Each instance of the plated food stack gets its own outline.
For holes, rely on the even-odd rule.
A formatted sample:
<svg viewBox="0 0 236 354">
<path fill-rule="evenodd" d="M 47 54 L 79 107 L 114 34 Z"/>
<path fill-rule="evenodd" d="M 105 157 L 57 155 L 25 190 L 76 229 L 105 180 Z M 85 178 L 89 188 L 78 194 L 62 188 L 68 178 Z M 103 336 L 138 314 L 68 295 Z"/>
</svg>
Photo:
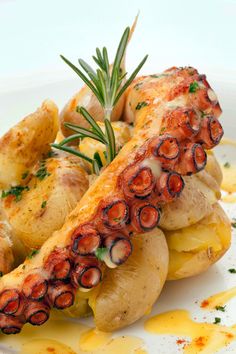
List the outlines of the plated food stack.
<svg viewBox="0 0 236 354">
<path fill-rule="evenodd" d="M 194 174 L 205 168 L 207 157 L 204 149 L 210 149 L 219 143 L 224 132 L 218 120 L 221 110 L 216 96 L 203 75 L 199 75 L 196 69 L 188 68 L 172 68 L 161 74 L 142 77 L 135 80 L 126 92 L 125 100 L 126 104 L 125 113 L 126 120 L 134 123 L 134 136 L 122 149 L 111 163 L 104 170 L 85 194 L 67 220 L 63 227 L 44 243 L 38 254 L 10 273 L 0 279 L 0 326 L 3 333 L 8 334 L 18 333 L 26 322 L 36 325 L 41 325 L 48 319 L 51 308 L 65 309 L 73 304 L 76 290 L 88 291 L 98 285 L 102 278 L 104 263 L 109 267 L 115 267 L 124 263 L 132 252 L 132 236 L 156 228 L 160 220 L 162 206 L 171 202 L 180 195 L 184 187 L 184 181 L 182 176 Z M 97 251 L 105 247 L 107 251 L 103 261 L 97 258 Z"/>
</svg>

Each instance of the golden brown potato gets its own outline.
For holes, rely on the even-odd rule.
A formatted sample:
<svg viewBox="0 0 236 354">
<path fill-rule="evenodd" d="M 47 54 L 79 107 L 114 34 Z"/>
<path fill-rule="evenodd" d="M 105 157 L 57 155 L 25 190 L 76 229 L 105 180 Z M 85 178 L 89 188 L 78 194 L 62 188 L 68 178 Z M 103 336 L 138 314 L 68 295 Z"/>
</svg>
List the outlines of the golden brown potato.
<svg viewBox="0 0 236 354">
<path fill-rule="evenodd" d="M 204 217 L 212 212 L 212 206 L 220 197 L 220 191 L 219 187 L 213 178 L 206 172 L 202 171 L 196 175 L 184 177 L 185 187 L 179 198 L 172 202 L 163 206 L 161 219 L 160 223 L 160 227 L 166 230 L 175 230 L 183 228 L 194 224 L 200 220 Z"/>
<path fill-rule="evenodd" d="M 206 270 L 220 258 L 223 256 L 230 246 L 231 238 L 231 225 L 227 216 L 218 203 L 215 203 L 213 207 L 212 213 L 194 225 L 175 231 L 165 231 L 170 254 L 170 260 L 168 276 L 168 280 L 174 280 L 189 277 L 200 273 Z"/>
<path fill-rule="evenodd" d="M 29 180 L 25 190 L 23 190 L 20 196 L 21 199 L 17 201 L 15 197 L 10 195 L 3 199 L 3 206 L 9 222 L 10 223 L 14 233 L 22 242 L 27 248 L 39 248 L 47 238 L 51 236 L 54 231 L 60 229 L 64 222 L 66 217 L 73 209 L 82 196 L 88 188 L 88 179 L 87 174 L 79 165 L 80 160 L 72 156 L 64 156 L 57 158 L 50 158 L 37 164 L 29 177 Z"/>
<path fill-rule="evenodd" d="M 76 112 L 76 107 L 81 106 L 87 109 L 87 110 L 92 116 L 97 121 L 104 121 L 104 110 L 99 102 L 95 96 L 92 92 L 87 86 L 83 86 L 81 90 L 75 94 L 65 106 L 60 114 L 60 125 L 62 133 L 66 137 L 74 133 L 72 131 L 64 126 L 65 122 L 73 123 L 85 128 L 91 127 L 81 114 Z M 119 120 L 122 114 L 124 105 L 124 95 L 122 95 L 112 112 L 111 121 L 115 121 Z"/>
<path fill-rule="evenodd" d="M 54 141 L 58 130 L 58 111 L 56 105 L 50 100 L 44 102 L 38 110 L 25 118 L 15 126 L 8 131 L 0 140 L 0 167 L 1 171 L 0 176 L 0 189 L 4 189 L 8 188 L 12 185 L 16 185 L 22 182 L 22 175 L 40 159 L 44 153 L 46 153 L 49 149 L 49 144 Z"/>
<path fill-rule="evenodd" d="M 98 329 L 104 331 L 112 331 L 126 326 L 141 318 L 145 313 L 149 312 L 159 295 L 165 282 L 168 268 L 168 250 L 164 235 L 161 231 L 157 229 L 148 233 L 133 236 L 133 253 L 125 263 L 114 269 L 106 269 L 103 281 L 97 292 L 92 295 L 89 300 L 89 305 L 93 308 L 95 323 Z"/>
<path fill-rule="evenodd" d="M 7 273 L 11 271 L 14 267 L 14 259 L 12 247 L 11 232 L 10 226 L 8 224 L 4 219 L 4 215 L 2 210 L 0 210 L 0 275 L 6 274 Z"/>
<path fill-rule="evenodd" d="M 205 171 L 213 177 L 219 186 L 221 185 L 223 178 L 223 174 L 221 170 L 221 168 L 213 152 L 212 151 L 208 151 L 207 154 L 207 163 L 205 169 Z"/>
</svg>

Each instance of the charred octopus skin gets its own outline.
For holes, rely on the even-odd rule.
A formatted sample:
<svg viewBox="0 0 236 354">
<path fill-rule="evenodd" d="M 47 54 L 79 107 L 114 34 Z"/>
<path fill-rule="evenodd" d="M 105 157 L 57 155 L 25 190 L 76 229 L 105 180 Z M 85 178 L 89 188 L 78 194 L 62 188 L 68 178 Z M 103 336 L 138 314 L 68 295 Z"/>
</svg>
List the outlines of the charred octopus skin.
<svg viewBox="0 0 236 354">
<path fill-rule="evenodd" d="M 189 175 L 202 170 L 206 163 L 205 149 L 213 148 L 220 140 L 223 134 L 223 130 L 218 120 L 221 110 L 215 94 L 204 77 L 192 68 L 171 68 L 162 74 L 137 78 L 126 93 L 125 120 L 134 122 L 134 136 L 123 148 L 112 162 L 97 179 L 80 201 L 74 211 L 70 214 L 61 230 L 57 231 L 44 244 L 38 254 L 10 273 L 0 279 L 0 326 L 3 333 L 8 334 L 18 333 L 26 322 L 36 325 L 41 325 L 48 319 L 51 307 L 63 309 L 73 304 L 76 288 L 86 291 L 98 285 L 102 278 L 102 261 L 96 256 L 101 248 L 107 250 L 103 260 L 108 266 L 115 267 L 126 261 L 132 251 L 132 235 L 150 230 L 157 226 L 161 217 L 162 205 L 170 202 L 180 195 L 184 187 L 183 175 Z"/>
</svg>

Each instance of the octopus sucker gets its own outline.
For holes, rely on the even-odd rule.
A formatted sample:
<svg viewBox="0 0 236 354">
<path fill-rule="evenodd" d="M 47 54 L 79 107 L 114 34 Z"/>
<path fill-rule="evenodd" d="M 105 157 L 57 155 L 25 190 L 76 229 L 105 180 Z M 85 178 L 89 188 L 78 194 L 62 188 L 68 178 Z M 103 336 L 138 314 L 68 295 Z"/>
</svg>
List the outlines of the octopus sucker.
<svg viewBox="0 0 236 354">
<path fill-rule="evenodd" d="M 183 148 L 181 152 L 181 161 L 177 167 L 176 166 L 176 171 L 184 175 L 191 175 L 200 171 L 203 170 L 206 165 L 207 161 L 207 156 L 205 151 L 201 144 L 195 143 L 189 143 L 182 147 Z"/>
<path fill-rule="evenodd" d="M 25 279 L 23 284 L 22 291 L 25 297 L 26 297 L 33 300 L 41 300 L 47 294 L 48 288 L 48 281 L 45 279 L 39 274 L 29 274 Z"/>
<path fill-rule="evenodd" d="M 10 315 L 0 314 L 0 327 L 3 334 L 7 334 L 8 335 L 12 334 L 16 334 L 20 332 L 22 327 L 24 323 L 22 320 L 12 315 Z"/>
<path fill-rule="evenodd" d="M 151 169 L 150 167 L 139 165 L 133 165 L 125 170 L 121 178 L 121 183 L 123 190 L 124 193 L 127 198 L 131 198 L 135 197 L 138 198 L 142 198 L 146 197 L 151 194 L 152 190 L 154 189 L 155 183 L 155 179 Z"/>
<path fill-rule="evenodd" d="M 116 230 L 121 228 L 124 227 L 129 218 L 129 208 L 127 202 L 123 199 L 115 199 L 112 201 L 105 201 L 101 206 L 101 212 L 100 216 L 103 223 L 107 228 Z"/>
<path fill-rule="evenodd" d="M 167 112 L 167 114 L 164 121 L 163 130 L 169 129 L 168 130 L 171 134 L 173 136 L 179 140 L 183 140 L 187 138 L 190 138 L 196 135 L 199 131 L 201 127 L 201 119 L 195 110 L 190 108 L 189 109 L 181 108 L 175 108 L 177 109 Z"/>
<path fill-rule="evenodd" d="M 86 289 L 90 289 L 98 285 L 102 278 L 102 271 L 101 271 L 99 262 L 96 257 L 89 256 L 91 257 L 78 257 L 75 261 L 75 265 L 71 275 L 72 282 L 75 287 L 80 287 Z"/>
<path fill-rule="evenodd" d="M 59 309 L 64 309 L 73 305 L 75 297 L 75 289 L 70 283 L 66 283 L 61 281 L 55 281 L 50 284 L 48 292 L 48 303 L 53 307 Z"/>
<path fill-rule="evenodd" d="M 8 289 L 4 291 L 3 291 L 0 296 L 0 311 L 7 315 L 11 315 L 16 313 L 19 310 L 20 306 L 20 301 L 21 301 L 19 292 L 16 290 Z"/>
<path fill-rule="evenodd" d="M 136 202 L 133 206 L 131 212 L 131 223 L 133 227 L 136 232 L 149 231 L 156 227 L 158 224 L 160 220 L 161 211 L 158 207 L 153 204 L 144 201 Z"/>
<path fill-rule="evenodd" d="M 202 124 L 202 128 L 198 135 L 196 137 L 199 142 L 202 142 L 203 147 L 207 149 L 210 149 L 219 144 L 220 141 L 224 133 L 223 128 L 219 120 L 212 116 L 209 116 L 204 118 Z"/>
<path fill-rule="evenodd" d="M 120 265 L 126 261 L 131 254 L 132 252 L 132 244 L 130 240 L 128 238 L 121 235 L 116 235 L 118 236 L 110 236 L 105 239 L 105 245 L 108 249 L 110 260 L 114 265 Z"/>
<path fill-rule="evenodd" d="M 72 247 L 72 252 L 76 255 L 82 255 L 80 256 L 90 255 L 94 254 L 96 250 L 100 247 L 102 239 L 101 236 L 91 224 L 86 224 L 79 228 L 78 228 L 72 236 L 74 239 Z"/>
<path fill-rule="evenodd" d="M 31 301 L 27 306 L 24 311 L 24 315 L 26 322 L 28 322 L 33 325 L 37 326 L 41 325 L 47 321 L 49 317 L 50 310 L 49 306 L 46 305 L 40 302 L 37 302 Z"/>
<path fill-rule="evenodd" d="M 174 200 L 175 198 L 179 196 L 182 191 L 184 187 L 184 181 L 182 177 L 179 173 L 175 172 L 163 172 L 158 180 L 157 179 L 156 186 L 156 191 L 158 194 L 160 202 L 161 201 L 166 202 Z"/>
<path fill-rule="evenodd" d="M 194 68 L 173 68 L 158 76 L 149 76 L 137 78 L 128 88 L 123 98 L 125 102 L 124 121 L 134 122 L 134 135 L 122 148 L 111 163 L 103 169 L 99 177 L 95 180 L 66 220 L 64 226 L 53 234 L 43 245 L 37 255 L 0 279 L 0 326 L 3 332 L 7 334 L 19 332 L 25 321 L 38 326 L 47 320 L 51 308 L 64 309 L 74 304 L 76 289 L 88 291 L 102 282 L 102 275 L 105 264 L 111 267 L 122 265 L 132 253 L 132 235 L 149 231 L 157 227 L 161 219 L 161 210 L 164 206 L 180 196 L 184 188 L 183 176 L 194 174 L 204 169 L 207 159 L 205 148 L 211 148 L 218 144 L 223 134 L 223 130 L 218 120 L 221 109 L 204 77 L 200 76 Z M 105 247 L 106 256 L 100 259 L 98 253 Z"/>
<path fill-rule="evenodd" d="M 164 166 L 168 165 L 168 163 L 172 163 L 172 164 L 176 162 L 179 156 L 180 152 L 178 140 L 172 136 L 168 134 L 163 134 L 165 135 L 160 136 L 152 141 L 150 145 L 151 153 L 152 151 L 153 156 L 157 158 L 162 164 Z"/>
</svg>

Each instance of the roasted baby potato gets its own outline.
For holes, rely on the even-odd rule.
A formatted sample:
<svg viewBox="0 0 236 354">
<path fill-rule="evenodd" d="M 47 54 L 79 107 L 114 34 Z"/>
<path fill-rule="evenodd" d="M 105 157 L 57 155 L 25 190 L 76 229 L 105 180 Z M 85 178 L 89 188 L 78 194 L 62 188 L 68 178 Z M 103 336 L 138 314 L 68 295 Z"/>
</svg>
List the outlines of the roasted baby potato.
<svg viewBox="0 0 236 354">
<path fill-rule="evenodd" d="M 21 183 L 23 174 L 39 160 L 45 152 L 46 153 L 49 149 L 49 144 L 54 141 L 58 130 L 58 110 L 55 104 L 47 99 L 37 111 L 29 115 L 7 132 L 0 140 L 0 165 L 1 169 L 0 180 L 0 189 L 4 189 L 8 188 L 12 185 L 17 185 Z"/>
<path fill-rule="evenodd" d="M 20 239 L 25 246 L 29 248 L 39 248 L 47 238 L 51 236 L 54 231 L 60 229 L 64 222 L 66 217 L 73 209 L 82 196 L 88 188 L 88 180 L 87 173 L 79 165 L 79 159 L 72 156 L 64 156 L 60 157 L 53 157 L 37 163 L 32 172 L 27 178 L 29 179 L 24 187 L 25 188 L 18 199 L 11 195 L 3 199 L 3 206 L 8 220 L 16 237 Z"/>
<path fill-rule="evenodd" d="M 4 211 L 0 210 L 0 274 L 2 275 L 7 273 L 11 271 L 14 267 L 14 257 L 13 253 L 11 236 L 12 236 L 10 227 L 4 219 L 3 212 Z"/>
<path fill-rule="evenodd" d="M 73 123 L 85 128 L 90 128 L 90 126 L 81 114 L 76 111 L 76 107 L 79 106 L 85 107 L 90 114 L 98 121 L 104 121 L 104 110 L 91 90 L 85 85 L 81 90 L 74 95 L 65 106 L 60 114 L 60 127 L 62 134 L 66 137 L 73 134 L 73 131 L 65 127 L 63 123 Z M 124 105 L 124 95 L 122 95 L 113 110 L 111 117 L 111 121 L 115 121 L 119 120 L 122 114 Z"/>
<path fill-rule="evenodd" d="M 231 238 L 231 225 L 227 216 L 219 204 L 217 203 L 213 205 L 211 214 L 207 216 L 195 224 L 179 230 L 165 232 L 166 237 L 169 249 L 170 259 L 168 276 L 167 280 L 174 280 L 189 277 L 200 273 L 206 270 L 220 258 L 223 256 L 230 246 Z"/>
<path fill-rule="evenodd" d="M 219 187 L 213 178 L 206 171 L 202 171 L 196 175 L 184 177 L 185 187 L 179 198 L 172 202 L 163 206 L 161 219 L 160 223 L 160 227 L 166 230 L 175 230 L 183 228 L 194 224 L 212 212 L 212 205 L 217 202 L 220 197 L 220 191 Z"/>
<path fill-rule="evenodd" d="M 212 151 L 208 151 L 207 154 L 207 163 L 205 169 L 205 171 L 213 177 L 219 186 L 221 185 L 223 178 L 223 174 L 220 166 L 213 152 Z"/>
<path fill-rule="evenodd" d="M 110 332 L 128 325 L 141 318 L 145 313 L 149 312 L 159 295 L 165 282 L 168 268 L 168 249 L 164 235 L 161 230 L 157 229 L 148 233 L 144 234 L 135 235 L 132 240 L 133 244 L 133 253 L 125 263 L 114 269 L 106 268 L 103 280 L 97 291 L 93 293 L 89 299 L 89 303 L 94 313 L 95 324 L 99 330 Z"/>
</svg>

